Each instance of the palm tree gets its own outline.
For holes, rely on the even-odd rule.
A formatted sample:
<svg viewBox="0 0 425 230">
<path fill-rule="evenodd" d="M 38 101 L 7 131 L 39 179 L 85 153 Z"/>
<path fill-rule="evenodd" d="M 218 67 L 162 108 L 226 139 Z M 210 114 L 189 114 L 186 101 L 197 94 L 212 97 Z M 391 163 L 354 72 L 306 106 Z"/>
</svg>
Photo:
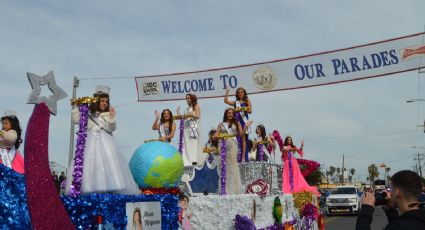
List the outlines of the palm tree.
<svg viewBox="0 0 425 230">
<path fill-rule="evenodd" d="M 350 174 L 353 176 L 355 172 L 355 169 L 353 168 L 350 169 Z"/>
<path fill-rule="evenodd" d="M 337 171 L 337 175 L 336 175 L 338 179 L 339 183 L 342 183 L 342 179 L 343 179 L 341 172 L 341 168 L 338 167 L 336 170 Z"/>
<path fill-rule="evenodd" d="M 329 169 L 329 174 L 331 178 L 333 178 L 336 168 L 334 166 L 330 166 Z"/>
<path fill-rule="evenodd" d="M 391 169 L 390 167 L 386 167 L 385 170 L 386 173 L 388 174 Z"/>
<path fill-rule="evenodd" d="M 385 176 L 387 186 L 389 183 L 390 178 L 389 173 L 391 169 L 390 167 L 386 167 L 385 170 Z"/>
<path fill-rule="evenodd" d="M 379 175 L 378 167 L 374 164 L 372 164 L 368 166 L 369 179 L 370 179 L 372 185 L 374 185 L 374 182 L 375 180 Z"/>
</svg>

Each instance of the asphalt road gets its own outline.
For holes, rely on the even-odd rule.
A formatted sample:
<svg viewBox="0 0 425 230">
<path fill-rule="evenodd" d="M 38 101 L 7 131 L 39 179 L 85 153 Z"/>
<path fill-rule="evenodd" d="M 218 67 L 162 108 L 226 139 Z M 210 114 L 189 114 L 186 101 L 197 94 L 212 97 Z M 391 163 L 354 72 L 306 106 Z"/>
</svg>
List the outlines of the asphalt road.
<svg viewBox="0 0 425 230">
<path fill-rule="evenodd" d="M 348 230 L 355 229 L 357 216 L 339 215 L 341 216 L 326 216 L 325 214 L 325 226 L 326 230 Z M 381 207 L 376 207 L 375 210 L 371 227 L 371 229 L 382 229 L 386 226 L 388 222 L 385 214 Z"/>
</svg>

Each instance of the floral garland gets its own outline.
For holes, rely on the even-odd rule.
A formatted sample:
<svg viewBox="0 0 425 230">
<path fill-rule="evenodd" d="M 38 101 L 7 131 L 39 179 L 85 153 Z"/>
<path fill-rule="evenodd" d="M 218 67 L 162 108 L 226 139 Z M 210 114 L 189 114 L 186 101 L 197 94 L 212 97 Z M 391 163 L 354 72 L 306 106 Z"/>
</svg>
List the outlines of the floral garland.
<svg viewBox="0 0 425 230">
<path fill-rule="evenodd" d="M 236 136 L 235 134 L 221 133 L 219 133 L 217 137 L 219 139 L 223 139 L 232 138 Z"/>
<path fill-rule="evenodd" d="M 317 207 L 311 203 L 308 203 L 304 205 L 301 212 L 307 228 L 305 229 L 311 229 L 311 225 L 313 222 L 313 221 L 318 219 L 319 217 L 319 213 Z"/>
<path fill-rule="evenodd" d="M 218 150 L 214 147 L 206 147 L 206 145 L 203 149 L 203 153 L 210 154 L 218 154 L 217 151 Z"/>
<path fill-rule="evenodd" d="M 226 139 L 221 139 L 220 143 L 221 145 L 221 149 L 220 153 L 221 157 L 221 165 L 220 184 L 221 188 L 220 192 L 220 195 L 226 195 L 226 179 L 227 175 L 226 168 L 226 154 L 227 148 L 226 143 Z"/>
<path fill-rule="evenodd" d="M 238 159 L 237 159 L 240 164 L 242 161 L 242 139 L 240 135 L 237 135 L 236 138 L 237 138 L 238 150 Z"/>
<path fill-rule="evenodd" d="M 178 145 L 178 150 L 182 155 L 183 151 L 183 147 L 184 149 L 183 145 L 184 131 L 184 119 L 182 118 L 180 118 L 180 122 L 179 129 L 180 133 Z"/>
<path fill-rule="evenodd" d="M 319 167 L 320 167 L 320 163 L 317 163 L 319 162 L 303 159 L 297 159 L 298 163 L 301 165 L 305 165 L 306 167 L 305 169 L 301 171 L 303 176 L 306 177 L 309 175 Z"/>
<path fill-rule="evenodd" d="M 147 139 L 149 140 L 145 140 L 144 143 L 152 142 L 156 141 L 165 142 L 167 141 L 163 141 L 160 139 Z"/>
<path fill-rule="evenodd" d="M 292 230 L 294 229 L 294 225 L 297 224 L 297 220 L 295 218 L 293 219 L 280 224 L 276 224 L 259 229 L 257 230 L 284 230 L 282 229 L 288 230 Z M 322 230 L 321 228 L 320 230 Z"/>
<path fill-rule="evenodd" d="M 283 155 L 284 149 L 283 147 L 284 143 L 281 137 L 279 132 L 276 130 L 274 130 L 272 134 L 272 135 L 278 144 L 279 146 L 279 148 Z"/>
<path fill-rule="evenodd" d="M 177 115 L 173 116 L 173 119 L 177 120 L 186 119 L 193 117 L 193 115 L 185 114 L 181 115 Z"/>
<path fill-rule="evenodd" d="M 235 217 L 234 221 L 235 223 L 235 229 L 238 230 L 255 230 L 257 229 L 253 221 L 246 216 L 240 216 L 238 213 Z"/>
<path fill-rule="evenodd" d="M 297 192 L 293 193 L 294 206 L 297 208 L 300 215 L 302 214 L 302 210 L 305 204 L 310 203 L 312 203 L 313 199 L 313 193 L 309 191 L 306 191 L 302 192 Z"/>
<path fill-rule="evenodd" d="M 80 97 L 82 98 L 71 99 L 71 105 L 76 105 L 78 106 L 83 104 L 87 104 L 96 103 L 99 99 L 99 97 Z"/>
<path fill-rule="evenodd" d="M 245 112 L 249 110 L 249 107 L 237 107 L 233 109 L 235 110 L 233 111 L 238 112 Z"/>
<path fill-rule="evenodd" d="M 140 190 L 142 194 L 147 195 L 159 195 L 171 194 L 176 195 L 181 194 L 181 192 L 179 188 L 141 188 Z"/>
<path fill-rule="evenodd" d="M 87 136 L 88 116 L 88 110 L 89 112 L 88 104 L 81 104 L 79 109 L 80 111 L 80 118 L 79 129 L 77 133 L 77 139 L 74 160 L 73 178 L 70 190 L 70 196 L 73 197 L 80 195 L 81 191 L 82 176 L 83 172 L 84 153 L 86 140 Z"/>
</svg>

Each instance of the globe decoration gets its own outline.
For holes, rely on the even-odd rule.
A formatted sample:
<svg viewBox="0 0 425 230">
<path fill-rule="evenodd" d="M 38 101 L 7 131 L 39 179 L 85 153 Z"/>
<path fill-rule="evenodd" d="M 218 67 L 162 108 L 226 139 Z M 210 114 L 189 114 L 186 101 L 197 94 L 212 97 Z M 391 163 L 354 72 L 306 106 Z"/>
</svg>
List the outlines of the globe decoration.
<svg viewBox="0 0 425 230">
<path fill-rule="evenodd" d="M 134 179 L 140 188 L 167 188 L 176 187 L 180 181 L 183 173 L 183 161 L 181 155 L 175 147 L 167 143 L 158 141 L 151 141 L 153 142 L 148 142 L 138 147 L 135 151 L 130 161 L 129 166 Z"/>
</svg>

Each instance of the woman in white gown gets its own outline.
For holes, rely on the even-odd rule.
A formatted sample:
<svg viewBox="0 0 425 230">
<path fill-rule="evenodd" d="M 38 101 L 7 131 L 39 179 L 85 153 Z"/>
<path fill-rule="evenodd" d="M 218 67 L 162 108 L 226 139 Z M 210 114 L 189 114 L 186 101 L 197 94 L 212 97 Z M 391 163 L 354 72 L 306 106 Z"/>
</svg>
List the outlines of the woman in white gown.
<svg viewBox="0 0 425 230">
<path fill-rule="evenodd" d="M 203 154 L 202 149 L 203 147 L 201 139 L 201 128 L 200 126 L 201 112 L 199 104 L 197 103 L 197 99 L 196 95 L 192 94 L 186 94 L 186 101 L 188 106 L 184 114 L 185 115 L 184 126 L 183 150 L 182 154 L 184 166 L 194 166 L 197 168 L 202 168 L 204 164 L 206 158 L 206 154 Z M 177 114 L 179 114 L 179 107 L 177 110 Z"/>
<path fill-rule="evenodd" d="M 102 193 L 109 192 L 121 194 L 140 194 L 138 187 L 133 178 L 129 168 L 128 164 L 120 154 L 114 139 L 112 133 L 116 128 L 116 113 L 114 108 L 109 106 L 109 87 L 105 86 L 98 86 L 94 96 L 99 97 L 99 101 L 90 105 L 87 132 L 87 136 L 84 154 L 83 169 L 82 175 L 81 190 L 81 194 L 94 193 Z M 69 194 L 73 179 L 74 161 L 72 161 L 69 169 L 66 185 L 65 194 Z M 79 123 L 80 117 L 79 109 L 77 108 L 72 110 L 73 116 L 74 123 Z"/>
<path fill-rule="evenodd" d="M 226 186 L 225 190 L 227 195 L 234 194 L 239 194 L 243 191 L 238 162 L 237 156 L 238 154 L 238 143 L 236 137 L 226 138 Z M 235 119 L 235 112 L 233 108 L 229 108 L 224 111 L 223 121 L 217 127 L 214 137 L 217 138 L 220 134 L 241 135 L 243 131 L 241 125 Z M 219 193 L 221 190 L 221 160 L 218 169 L 220 178 L 219 181 Z M 221 147 L 219 142 L 219 152 L 221 152 Z"/>
</svg>

